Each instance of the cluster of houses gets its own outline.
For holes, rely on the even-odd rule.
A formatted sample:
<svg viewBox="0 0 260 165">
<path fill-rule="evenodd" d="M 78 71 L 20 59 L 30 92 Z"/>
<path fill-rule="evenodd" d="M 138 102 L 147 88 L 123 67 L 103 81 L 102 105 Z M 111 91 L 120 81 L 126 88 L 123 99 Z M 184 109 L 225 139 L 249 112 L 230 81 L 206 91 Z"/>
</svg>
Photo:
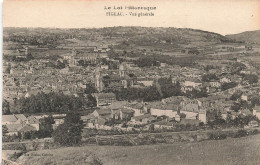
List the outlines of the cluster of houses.
<svg viewBox="0 0 260 165">
<path fill-rule="evenodd" d="M 5 131 L 7 131 L 6 135 L 10 135 L 10 136 L 14 135 L 18 135 L 18 133 L 25 134 L 23 133 L 35 131 L 39 131 L 40 129 L 41 120 L 48 117 L 48 115 L 36 115 L 26 116 L 23 114 L 12 114 L 10 115 L 2 115 L 2 126 L 4 126 L 8 129 Z M 54 119 L 53 129 L 56 129 L 59 125 L 64 123 L 65 114 L 53 114 L 52 116 Z"/>
<path fill-rule="evenodd" d="M 175 121 L 175 123 L 180 123 L 184 122 L 199 125 L 199 123 L 207 123 L 206 111 L 203 107 L 196 104 L 191 103 L 181 97 L 177 97 L 175 98 L 170 98 L 166 100 L 161 101 L 144 103 L 138 102 L 134 102 L 130 103 L 125 101 L 113 101 L 110 105 L 99 107 L 101 108 L 97 109 L 92 113 L 86 116 L 81 117 L 85 124 L 85 128 L 107 129 L 111 129 L 114 124 L 120 125 L 125 124 L 129 126 L 141 126 L 153 123 L 157 126 L 159 124 L 158 121 L 161 121 L 161 119 L 169 121 Z M 166 126 L 168 123 L 166 121 Z M 173 124 L 170 126 L 173 127 Z"/>
<path fill-rule="evenodd" d="M 157 101 L 151 102 L 138 102 L 116 101 L 115 95 L 112 93 L 100 93 L 92 94 L 96 97 L 98 104 L 98 108 L 92 113 L 86 116 L 81 116 L 86 128 L 107 129 L 112 129 L 112 127 L 119 127 L 122 129 L 127 125 L 129 129 L 132 126 L 139 126 L 150 125 L 152 122 L 155 126 L 155 128 L 173 128 L 176 123 L 183 124 L 199 125 L 201 123 L 206 124 L 210 121 L 215 120 L 216 114 L 212 114 L 211 112 L 218 112 L 221 116 L 222 119 L 227 120 L 228 116 L 234 119 L 241 115 L 244 116 L 253 115 L 260 119 L 260 106 L 256 105 L 252 111 L 246 108 L 243 108 L 237 111 L 233 111 L 232 107 L 235 101 L 230 100 L 230 95 L 227 90 L 225 94 L 221 92 L 207 97 L 192 99 L 182 96 L 174 96 Z M 239 99 L 250 103 L 250 101 L 245 99 L 246 96 L 242 94 Z M 259 93 L 252 92 L 251 94 L 258 97 L 260 96 Z"/>
</svg>

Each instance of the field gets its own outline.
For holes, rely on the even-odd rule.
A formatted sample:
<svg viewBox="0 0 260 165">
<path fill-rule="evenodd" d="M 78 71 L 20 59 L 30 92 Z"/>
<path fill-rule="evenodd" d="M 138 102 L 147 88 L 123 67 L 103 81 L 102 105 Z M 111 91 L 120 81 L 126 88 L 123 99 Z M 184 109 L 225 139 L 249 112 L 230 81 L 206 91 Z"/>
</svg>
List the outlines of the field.
<svg viewBox="0 0 260 165">
<path fill-rule="evenodd" d="M 196 142 L 180 142 L 172 144 L 149 145 L 139 146 L 100 146 L 92 145 L 80 147 L 69 147 L 50 150 L 35 151 L 29 152 L 24 156 L 20 157 L 17 161 L 19 163 L 28 165 L 37 164 L 68 164 L 66 165 L 75 164 L 99 164 L 101 161 L 103 164 L 114 165 L 119 165 L 123 164 L 125 165 L 152 164 L 156 165 L 163 164 L 188 165 L 209 165 L 207 164 L 216 165 L 220 164 L 225 165 L 255 165 L 260 164 L 260 135 L 254 135 L 242 138 L 229 138 L 225 140 Z"/>
</svg>

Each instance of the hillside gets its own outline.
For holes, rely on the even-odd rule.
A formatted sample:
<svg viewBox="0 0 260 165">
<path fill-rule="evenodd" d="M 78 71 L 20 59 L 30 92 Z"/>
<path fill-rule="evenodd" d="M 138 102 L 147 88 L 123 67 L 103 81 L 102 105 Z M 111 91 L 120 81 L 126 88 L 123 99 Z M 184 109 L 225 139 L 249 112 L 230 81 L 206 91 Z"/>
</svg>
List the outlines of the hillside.
<svg viewBox="0 0 260 165">
<path fill-rule="evenodd" d="M 226 37 L 216 33 L 205 31 L 193 29 L 185 28 L 167 28 L 135 27 L 117 27 L 96 28 L 90 29 L 62 29 L 40 28 L 4 28 L 4 41 L 10 41 L 10 36 L 13 41 L 18 41 L 19 38 L 25 38 L 29 34 L 30 38 L 35 37 L 39 40 L 39 39 L 43 40 L 47 38 L 56 41 L 55 44 L 63 43 L 64 39 L 70 39 L 75 38 L 85 41 L 83 42 L 94 41 L 100 41 L 104 42 L 113 40 L 115 43 L 120 44 L 123 40 L 129 46 L 152 46 L 160 44 L 164 47 L 176 47 L 174 48 L 182 47 L 188 44 L 196 46 L 203 46 L 212 44 L 221 43 L 232 42 L 232 40 Z M 27 38 L 19 41 L 27 40 L 27 42 L 31 40 Z M 45 41 L 41 41 L 40 44 L 44 42 Z"/>
<path fill-rule="evenodd" d="M 244 41 L 250 43 L 256 43 L 260 44 L 260 30 L 255 30 L 257 31 L 248 31 L 236 34 L 226 35 L 226 37 L 237 41 Z"/>
<path fill-rule="evenodd" d="M 72 164 L 100 164 L 101 161 L 105 165 L 118 165 L 122 164 L 127 165 L 136 164 L 174 164 L 179 165 L 183 164 L 187 165 L 206 164 L 216 165 L 221 164 L 225 165 L 252 164 L 260 164 L 260 134 L 241 138 L 233 138 L 222 140 L 214 140 L 190 143 L 182 142 L 177 142 L 173 144 L 148 145 L 140 146 L 97 146 L 69 147 L 50 150 L 34 151 L 27 153 L 27 156 L 23 156 L 18 159 L 17 163 L 29 165 L 32 164 Z"/>
</svg>

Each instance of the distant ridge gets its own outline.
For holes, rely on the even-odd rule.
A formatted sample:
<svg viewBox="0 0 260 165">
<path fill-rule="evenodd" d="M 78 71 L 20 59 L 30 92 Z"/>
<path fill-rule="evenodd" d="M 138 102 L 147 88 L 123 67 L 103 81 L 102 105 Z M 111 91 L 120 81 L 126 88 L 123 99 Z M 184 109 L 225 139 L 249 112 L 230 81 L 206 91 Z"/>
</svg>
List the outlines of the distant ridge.
<svg viewBox="0 0 260 165">
<path fill-rule="evenodd" d="M 226 35 L 226 37 L 227 37 L 234 40 L 239 41 L 243 41 L 249 43 L 255 43 L 260 44 L 260 30 L 255 30 L 257 31 L 248 31 L 236 34 Z"/>
</svg>

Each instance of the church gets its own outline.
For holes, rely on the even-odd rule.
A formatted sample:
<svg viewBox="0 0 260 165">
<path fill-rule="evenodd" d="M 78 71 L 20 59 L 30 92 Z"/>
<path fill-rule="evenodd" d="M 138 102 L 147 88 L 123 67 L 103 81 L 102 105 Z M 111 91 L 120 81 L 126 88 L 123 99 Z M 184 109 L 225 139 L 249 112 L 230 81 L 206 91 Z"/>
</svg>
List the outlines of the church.
<svg viewBox="0 0 260 165">
<path fill-rule="evenodd" d="M 80 61 L 81 62 L 91 64 L 97 64 L 97 60 L 99 59 L 99 55 L 97 53 L 85 52 L 81 52 L 74 49 L 72 49 L 72 52 L 64 55 L 63 56 L 64 61 L 67 61 L 70 67 L 71 66 L 78 66 Z"/>
</svg>

